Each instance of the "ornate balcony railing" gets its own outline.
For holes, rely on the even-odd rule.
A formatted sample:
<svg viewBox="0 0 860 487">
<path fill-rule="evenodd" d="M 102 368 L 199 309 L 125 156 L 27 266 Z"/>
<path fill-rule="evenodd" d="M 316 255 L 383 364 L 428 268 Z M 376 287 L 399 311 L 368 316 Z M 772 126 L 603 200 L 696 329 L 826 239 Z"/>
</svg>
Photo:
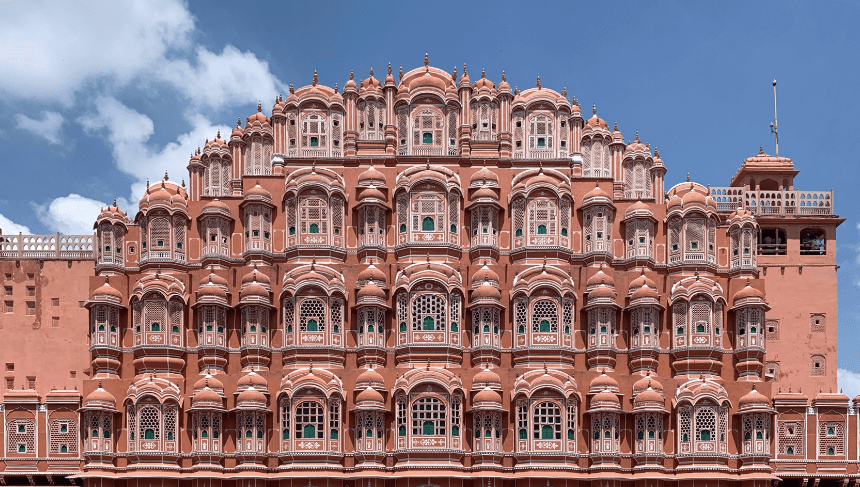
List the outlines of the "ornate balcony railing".
<svg viewBox="0 0 860 487">
<path fill-rule="evenodd" d="M 717 205 L 718 212 L 729 213 L 741 207 L 757 215 L 770 216 L 817 216 L 834 214 L 834 191 L 776 190 L 772 191 L 760 190 L 753 191 L 735 187 L 710 187 L 711 194 Z"/>
<path fill-rule="evenodd" d="M 16 235 L 8 235 L 0 234 L 0 259 L 8 259 L 75 260 L 95 260 L 95 235 L 25 235 L 20 233 Z"/>
</svg>

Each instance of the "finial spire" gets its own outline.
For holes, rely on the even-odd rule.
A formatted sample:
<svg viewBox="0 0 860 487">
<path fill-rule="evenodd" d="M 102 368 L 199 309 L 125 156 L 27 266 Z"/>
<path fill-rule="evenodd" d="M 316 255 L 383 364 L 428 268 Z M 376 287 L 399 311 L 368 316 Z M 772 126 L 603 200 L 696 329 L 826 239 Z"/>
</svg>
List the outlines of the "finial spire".
<svg viewBox="0 0 860 487">
<path fill-rule="evenodd" d="M 502 81 L 505 82 L 506 80 L 506 74 L 504 70 L 503 69 L 502 76 Z"/>
<path fill-rule="evenodd" d="M 563 87 L 562 96 L 566 98 L 567 96 L 567 91 L 566 86 Z"/>
<path fill-rule="evenodd" d="M 775 154 L 778 158 L 779 154 L 778 129 L 777 120 L 777 108 L 776 87 L 777 81 L 774 79 L 772 83 L 773 87 L 774 105 L 774 120 L 771 126 L 771 131 L 775 137 Z"/>
<path fill-rule="evenodd" d="M 261 106 L 261 102 L 258 101 L 258 112 L 261 112 L 262 110 Z"/>
<path fill-rule="evenodd" d="M 485 70 L 482 66 L 481 77 L 483 80 L 485 77 Z"/>
<path fill-rule="evenodd" d="M 690 182 L 690 174 L 691 173 L 687 172 L 686 177 L 686 182 Z"/>
<path fill-rule="evenodd" d="M 614 122 L 614 127 L 613 131 L 617 132 L 618 130 L 618 126 L 617 122 L 618 121 Z"/>
<path fill-rule="evenodd" d="M 117 207 L 117 201 L 115 197 L 113 200 L 113 206 L 116 207 Z"/>
<path fill-rule="evenodd" d="M 402 80 L 403 76 L 403 69 L 401 65 L 399 68 L 399 79 Z"/>
<path fill-rule="evenodd" d="M 391 64 L 389 61 L 388 64 L 387 74 L 390 75 L 392 74 Z"/>
<path fill-rule="evenodd" d="M 429 55 L 426 51 L 425 53 L 424 62 L 425 67 L 429 67 Z"/>
<path fill-rule="evenodd" d="M 464 76 L 467 75 L 467 67 L 466 63 L 464 63 L 463 68 L 463 74 Z"/>
<path fill-rule="evenodd" d="M 314 70 L 313 81 L 313 86 L 316 86 L 318 83 L 318 75 L 316 70 Z"/>
<path fill-rule="evenodd" d="M 536 84 L 537 88 L 540 89 L 541 89 L 541 82 L 539 74 L 537 77 Z"/>
<path fill-rule="evenodd" d="M 338 83 L 335 83 L 335 85 L 334 89 L 335 93 L 338 93 Z"/>
<path fill-rule="evenodd" d="M 295 94 L 293 93 L 295 92 L 293 84 L 289 84 L 289 91 L 291 94 Z"/>
<path fill-rule="evenodd" d="M 349 79 L 352 80 L 354 79 L 354 73 L 352 69 L 350 72 Z"/>
<path fill-rule="evenodd" d="M 369 71 L 370 78 L 371 77 L 373 77 L 374 73 L 374 71 L 372 67 L 371 67 Z"/>
<path fill-rule="evenodd" d="M 236 127 L 239 128 L 241 125 L 241 119 L 239 116 L 237 119 L 237 123 Z"/>
<path fill-rule="evenodd" d="M 596 104 L 593 104 L 593 114 L 595 117 L 597 112 L 596 108 Z"/>
<path fill-rule="evenodd" d="M 216 134 L 216 140 L 220 140 L 220 130 L 218 130 Z"/>
<path fill-rule="evenodd" d="M 169 180 L 169 178 L 167 170 L 165 170 L 164 180 L 167 181 Z"/>
<path fill-rule="evenodd" d="M 456 66 L 454 66 L 452 74 L 452 78 L 455 82 L 457 78 L 457 70 Z"/>
<path fill-rule="evenodd" d="M 638 142 L 640 141 L 638 131 L 638 129 L 635 134 L 635 141 Z"/>
</svg>

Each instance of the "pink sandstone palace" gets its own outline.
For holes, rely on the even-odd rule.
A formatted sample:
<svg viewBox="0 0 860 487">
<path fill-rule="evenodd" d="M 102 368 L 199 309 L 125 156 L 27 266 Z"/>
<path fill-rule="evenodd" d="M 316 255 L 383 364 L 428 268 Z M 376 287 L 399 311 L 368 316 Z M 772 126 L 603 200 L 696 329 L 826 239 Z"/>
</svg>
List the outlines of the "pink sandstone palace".
<svg viewBox="0 0 860 487">
<path fill-rule="evenodd" d="M 96 217 L 94 235 L 0 235 L 3 311 L 0 316 L 0 365 L 3 377 L 0 485 L 74 485 L 90 487 L 480 487 L 845 486 L 860 478 L 860 399 L 841 395 L 836 382 L 837 348 L 836 216 L 832 191 L 797 191 L 792 159 L 759 153 L 746 159 L 726 187 L 688 182 L 664 188 L 666 168 L 657 150 L 582 109 L 576 99 L 538 84 L 522 92 L 506 83 L 435 69 L 426 60 L 418 69 L 345 83 L 342 91 L 314 82 L 277 98 L 269 116 L 261 107 L 229 134 L 214 135 L 189 158 L 187 180 L 173 177 L 149 184 L 134 212 L 108 206 Z"/>
</svg>

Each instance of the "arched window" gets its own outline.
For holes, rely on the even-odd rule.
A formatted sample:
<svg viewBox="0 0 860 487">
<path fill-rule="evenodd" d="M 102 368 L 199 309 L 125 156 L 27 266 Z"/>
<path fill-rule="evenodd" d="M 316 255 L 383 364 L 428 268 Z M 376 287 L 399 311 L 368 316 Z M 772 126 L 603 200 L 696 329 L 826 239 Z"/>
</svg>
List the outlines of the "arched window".
<svg viewBox="0 0 860 487">
<path fill-rule="evenodd" d="M 325 237 L 328 233 L 328 205 L 324 199 L 310 197 L 312 198 L 305 198 L 301 200 L 301 234 L 321 234 Z"/>
<path fill-rule="evenodd" d="M 212 217 L 203 218 L 201 236 L 203 247 L 203 256 L 212 255 L 229 256 L 229 241 L 230 237 L 229 222 L 226 218 Z"/>
<path fill-rule="evenodd" d="M 414 110 L 412 118 L 412 127 L 413 135 L 412 139 L 413 155 L 442 155 L 444 120 L 441 114 L 435 110 L 430 108 L 425 108 Z"/>
<path fill-rule="evenodd" d="M 246 305 L 241 308 L 241 331 L 242 329 L 241 342 L 242 346 L 256 346 L 267 347 L 269 343 L 270 332 L 269 327 L 269 309 L 263 306 L 251 305 Z"/>
<path fill-rule="evenodd" d="M 497 130 L 496 123 L 497 111 L 498 107 L 495 103 L 488 101 L 475 102 L 471 105 L 472 113 L 472 140 L 483 141 L 492 141 L 496 140 Z"/>
<path fill-rule="evenodd" d="M 266 413 L 262 411 L 242 411 L 237 416 L 237 437 L 236 439 L 237 451 L 242 452 L 266 452 L 266 440 L 267 432 L 265 420 Z"/>
<path fill-rule="evenodd" d="M 306 157 L 313 156 L 322 156 L 326 155 L 328 146 L 327 135 L 327 124 L 326 119 L 322 114 L 314 113 L 306 114 L 302 119 L 302 156 Z"/>
<path fill-rule="evenodd" d="M 446 404 L 438 398 L 430 396 L 426 396 L 415 400 L 412 404 L 412 436 L 445 436 L 447 433 L 447 411 Z"/>
<path fill-rule="evenodd" d="M 529 140 L 528 144 L 529 154 L 528 158 L 535 159 L 549 158 L 554 156 L 554 119 L 550 115 L 542 114 L 532 116 L 529 120 Z"/>
<path fill-rule="evenodd" d="M 225 346 L 226 341 L 226 308 L 214 305 L 202 305 L 198 310 L 198 346 Z"/>
<path fill-rule="evenodd" d="M 384 128 L 385 106 L 383 102 L 371 100 L 367 101 L 362 100 L 357 103 L 357 107 L 359 114 L 359 136 L 361 140 L 384 140 Z"/>
<path fill-rule="evenodd" d="M 413 231 L 418 232 L 440 232 L 444 231 L 444 225 L 445 205 L 444 200 L 440 195 L 426 193 L 415 196 L 412 203 L 412 209 Z"/>
<path fill-rule="evenodd" d="M 203 195 L 208 196 L 224 196 L 230 194 L 230 175 L 231 161 L 228 159 L 223 159 L 216 157 L 210 157 L 204 163 L 204 186 Z"/>
<path fill-rule="evenodd" d="M 269 136 L 264 136 L 256 135 L 249 138 L 250 145 L 246 152 L 245 175 L 266 175 L 271 174 L 271 159 L 273 143 Z"/>
<path fill-rule="evenodd" d="M 413 331 L 445 331 L 445 300 L 443 296 L 434 294 L 426 294 L 422 293 L 413 298 L 412 307 L 412 327 Z"/>
<path fill-rule="evenodd" d="M 562 435 L 561 410 L 557 403 L 548 401 L 538 403 L 533 409 L 532 416 L 533 439 L 536 440 L 540 439 L 545 440 L 560 440 Z"/>
<path fill-rule="evenodd" d="M 615 413 L 596 413 L 592 415 L 592 431 L 593 435 L 592 448 L 593 453 L 618 453 L 620 444 L 620 422 L 619 415 Z"/>
<path fill-rule="evenodd" d="M 529 229 L 530 237 L 539 236 L 545 236 L 537 240 L 530 238 L 529 244 L 554 244 L 554 239 L 557 235 L 557 207 L 554 201 L 546 199 L 537 199 L 529 203 L 528 211 Z M 552 240 L 545 240 L 548 238 Z"/>
</svg>

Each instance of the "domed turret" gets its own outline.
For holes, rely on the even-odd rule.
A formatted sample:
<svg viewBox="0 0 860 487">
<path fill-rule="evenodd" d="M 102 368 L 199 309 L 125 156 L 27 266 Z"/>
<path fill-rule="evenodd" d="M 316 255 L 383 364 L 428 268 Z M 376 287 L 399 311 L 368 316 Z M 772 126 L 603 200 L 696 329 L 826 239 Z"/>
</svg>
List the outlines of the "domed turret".
<svg viewBox="0 0 860 487">
<path fill-rule="evenodd" d="M 240 378 L 237 382 L 237 389 L 241 391 L 250 387 L 262 390 L 267 390 L 268 386 L 267 381 L 261 376 L 253 371 L 250 371 L 248 374 Z"/>
<path fill-rule="evenodd" d="M 264 394 L 253 387 L 249 387 L 238 394 L 236 401 L 237 408 L 242 409 L 266 409 L 267 400 Z"/>
<path fill-rule="evenodd" d="M 491 409 L 502 410 L 503 408 L 500 394 L 487 386 L 476 394 L 473 398 L 472 403 L 474 409 L 484 410 Z"/>
<path fill-rule="evenodd" d="M 356 388 L 371 387 L 385 391 L 384 381 L 383 377 L 372 366 L 362 372 L 356 379 Z"/>
<path fill-rule="evenodd" d="M 355 400 L 356 408 L 364 410 L 373 409 L 382 410 L 385 406 L 385 402 L 384 398 L 380 392 L 369 386 L 368 386 L 357 395 Z"/>
<path fill-rule="evenodd" d="M 114 396 L 101 387 L 101 382 L 98 388 L 96 389 L 85 398 L 83 404 L 84 408 L 89 409 L 116 410 L 116 400 Z"/>
</svg>

